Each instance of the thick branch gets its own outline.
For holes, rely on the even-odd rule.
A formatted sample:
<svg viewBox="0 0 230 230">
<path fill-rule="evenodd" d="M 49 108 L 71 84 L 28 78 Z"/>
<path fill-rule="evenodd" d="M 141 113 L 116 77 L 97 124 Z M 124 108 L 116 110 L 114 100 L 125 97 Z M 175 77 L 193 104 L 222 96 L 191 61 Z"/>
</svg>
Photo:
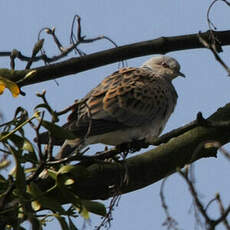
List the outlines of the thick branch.
<svg viewBox="0 0 230 230">
<path fill-rule="evenodd" d="M 65 61 L 58 63 L 40 67 L 33 69 L 37 71 L 33 76 L 23 80 L 18 85 L 23 86 L 50 80 L 66 76 L 66 75 L 75 74 L 80 72 L 109 64 L 123 60 L 142 56 L 146 55 L 157 54 L 164 54 L 173 51 L 201 48 L 205 48 L 203 44 L 200 42 L 197 34 L 191 34 L 187 35 L 170 37 L 162 37 L 152 40 L 141 42 L 131 44 L 103 51 L 80 57 L 76 58 L 72 58 Z M 0 75 L 9 79 L 16 82 L 23 79 L 30 70 L 25 70 L 11 71 L 7 69 L 0 69 Z M 213 32 L 222 45 L 230 45 L 230 30 L 225 31 Z M 209 31 L 204 33 L 198 34 L 207 41 L 210 41 L 210 35 Z"/>
<path fill-rule="evenodd" d="M 103 162 L 88 164 L 87 169 L 89 173 L 88 178 L 82 179 L 78 178 L 78 183 L 73 187 L 73 191 L 83 198 L 88 199 L 106 199 L 114 195 L 117 190 L 121 193 L 127 193 L 144 187 L 154 183 L 171 174 L 178 169 L 191 162 L 202 158 L 216 156 L 217 148 L 204 148 L 204 142 L 216 141 L 223 145 L 230 142 L 230 138 L 229 131 L 230 127 L 229 123 L 225 126 L 218 126 L 196 127 L 177 137 L 172 139 L 167 143 L 147 152 L 130 158 L 123 163 L 109 163 Z M 222 122 L 230 120 L 230 104 L 228 104 L 224 107 L 218 110 L 207 120 L 213 122 Z M 128 183 L 122 183 L 124 175 L 128 176 Z M 47 187 L 47 181 L 43 181 L 41 184 L 45 183 Z"/>
</svg>

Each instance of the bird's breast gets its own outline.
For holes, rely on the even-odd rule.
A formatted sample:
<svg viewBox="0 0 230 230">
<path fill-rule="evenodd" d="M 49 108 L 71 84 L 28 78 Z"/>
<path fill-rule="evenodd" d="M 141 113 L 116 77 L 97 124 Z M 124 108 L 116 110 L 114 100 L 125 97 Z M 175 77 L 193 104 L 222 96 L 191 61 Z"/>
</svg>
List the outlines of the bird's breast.
<svg viewBox="0 0 230 230">
<path fill-rule="evenodd" d="M 141 126 L 137 127 L 132 127 L 120 130 L 118 130 L 99 135 L 93 136 L 87 138 L 86 143 L 90 145 L 90 144 L 103 143 L 101 144 L 111 145 L 115 146 L 124 143 L 131 142 L 135 140 L 141 140 L 145 139 L 147 143 L 148 142 L 151 143 L 152 139 L 160 134 L 164 127 L 166 122 L 166 120 L 158 120 L 158 119 L 151 122 Z"/>
</svg>

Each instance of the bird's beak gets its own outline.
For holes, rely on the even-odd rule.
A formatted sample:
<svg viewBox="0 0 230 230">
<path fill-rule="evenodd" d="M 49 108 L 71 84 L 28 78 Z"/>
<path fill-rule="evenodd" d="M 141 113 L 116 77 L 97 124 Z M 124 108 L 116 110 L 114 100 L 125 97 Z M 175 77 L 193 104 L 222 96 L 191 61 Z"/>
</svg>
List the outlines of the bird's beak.
<svg viewBox="0 0 230 230">
<path fill-rule="evenodd" d="M 184 77 L 185 78 L 186 77 L 185 74 L 181 73 L 183 72 L 178 72 L 178 76 Z"/>
</svg>

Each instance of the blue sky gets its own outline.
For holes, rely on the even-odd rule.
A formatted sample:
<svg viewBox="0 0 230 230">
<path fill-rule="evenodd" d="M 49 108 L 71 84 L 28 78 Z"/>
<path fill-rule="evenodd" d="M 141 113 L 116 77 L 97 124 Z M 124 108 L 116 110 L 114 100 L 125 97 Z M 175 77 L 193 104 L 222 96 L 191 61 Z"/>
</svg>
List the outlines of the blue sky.
<svg viewBox="0 0 230 230">
<path fill-rule="evenodd" d="M 171 36 L 188 34 L 208 30 L 206 18 L 206 13 L 211 1 L 199 1 L 199 5 L 196 1 L 171 0 L 157 1 L 147 0 L 139 1 L 135 0 L 131 1 L 92 0 L 44 1 L 14 0 L 8 1 L 2 0 L 0 4 L 0 26 L 1 30 L 0 45 L 0 51 L 9 51 L 16 48 L 26 55 L 31 55 L 32 47 L 36 41 L 39 30 L 43 27 L 56 27 L 56 33 L 63 44 L 68 44 L 72 18 L 76 13 L 82 17 L 82 32 L 90 38 L 100 35 L 106 35 L 120 45 L 157 38 L 163 36 Z M 177 59 L 181 65 L 181 70 L 187 75 L 186 79 L 179 78 L 174 81 L 179 97 L 177 106 L 164 131 L 165 132 L 178 127 L 193 120 L 200 110 L 206 118 L 218 108 L 228 103 L 230 98 L 229 93 L 230 79 L 224 69 L 217 63 L 209 50 L 201 49 L 170 52 L 169 55 Z M 26 97 L 12 98 L 9 92 L 5 92 L 0 98 L 0 110 L 4 116 L 5 120 L 11 119 L 17 106 L 22 106 L 28 109 L 31 115 L 34 106 L 41 101 L 34 94 L 46 89 L 48 99 L 52 106 L 58 110 L 62 109 L 71 104 L 76 99 L 82 97 L 103 78 L 117 69 L 118 64 L 116 63 L 74 75 L 58 79 L 59 86 L 53 81 L 26 87 L 22 89 L 27 93 Z M 162 224 L 165 218 L 160 202 L 159 193 L 161 181 L 146 188 L 122 196 L 118 206 L 113 213 L 112 230 L 121 229 L 163 229 Z M 218 155 L 218 159 L 203 159 L 196 163 L 196 185 L 204 202 L 209 201 L 217 192 L 221 192 L 226 205 L 229 201 L 229 166 L 222 156 Z M 184 229 L 192 229 L 194 222 L 193 214 L 189 212 L 192 201 L 186 185 L 178 175 L 172 175 L 166 185 L 166 198 L 172 214 L 179 221 L 179 226 Z M 211 17 L 219 30 L 229 30 L 229 9 L 220 1 L 211 11 Z M 92 44 L 81 46 L 82 50 L 88 53 L 111 48 L 111 44 L 105 41 L 99 41 Z M 58 52 L 48 36 L 44 35 L 47 40 L 45 46 L 47 53 L 52 56 Z M 140 66 L 149 56 L 128 60 L 128 66 Z M 230 47 L 224 47 L 224 53 L 220 55 L 230 65 L 229 55 Z M 0 68 L 9 68 L 9 58 L 0 58 Z M 101 220 L 92 216 L 91 228 Z M 16 69 L 24 69 L 24 64 L 17 60 Z M 93 146 L 91 150 L 103 148 L 101 146 Z M 216 215 L 215 210 L 211 214 Z M 51 226 L 57 226 L 54 222 Z M 33 66 L 43 65 L 40 63 Z"/>
</svg>

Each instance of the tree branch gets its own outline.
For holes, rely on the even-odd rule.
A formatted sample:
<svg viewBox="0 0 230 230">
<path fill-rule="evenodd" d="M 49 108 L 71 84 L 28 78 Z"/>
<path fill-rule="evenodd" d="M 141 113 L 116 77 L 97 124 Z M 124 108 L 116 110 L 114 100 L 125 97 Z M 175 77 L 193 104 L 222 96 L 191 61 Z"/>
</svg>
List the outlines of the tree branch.
<svg viewBox="0 0 230 230">
<path fill-rule="evenodd" d="M 177 36 L 171 37 L 162 37 L 152 40 L 130 44 L 107 50 L 95 53 L 88 55 L 75 58 L 71 58 L 65 61 L 55 64 L 53 64 L 32 69 L 37 71 L 30 77 L 24 78 L 31 70 L 19 70 L 15 71 L 7 69 L 0 69 L 0 74 L 1 76 L 18 83 L 20 87 L 24 86 L 58 78 L 63 77 L 67 75 L 74 74 L 84 71 L 116 62 L 137 57 L 154 54 L 164 54 L 173 51 L 185 50 L 188 49 L 205 48 L 203 44 L 199 40 L 199 38 L 197 34 L 190 34 L 188 35 Z M 230 45 L 230 30 L 226 31 L 212 32 L 221 43 L 221 46 Z M 210 31 L 206 31 L 208 32 L 198 34 L 203 37 L 208 43 L 210 40 Z"/>
<path fill-rule="evenodd" d="M 196 127 L 179 136 L 172 139 L 169 142 L 149 151 L 130 158 L 120 163 L 114 162 L 115 163 L 103 162 L 96 163 L 88 162 L 81 162 L 80 167 L 85 166 L 88 172 L 88 177 L 83 179 L 79 178 L 76 179 L 77 183 L 72 186 L 72 190 L 82 198 L 85 199 L 106 199 L 114 195 L 114 191 L 122 193 L 127 193 L 144 187 L 154 183 L 175 172 L 179 168 L 185 167 L 185 165 L 202 158 L 209 157 L 216 157 L 217 148 L 212 146 L 205 145 L 205 143 L 212 141 L 217 141 L 220 145 L 220 146 L 230 142 L 230 138 L 229 131 L 230 125 L 224 126 L 205 126 Z M 220 109 L 207 119 L 212 122 L 228 122 L 230 119 L 230 104 L 227 104 L 226 106 Z M 42 180 L 38 182 L 40 187 L 49 188 L 49 180 Z M 128 183 L 124 183 L 122 178 L 127 174 L 128 178 Z M 54 194 L 50 195 L 58 195 L 56 190 Z"/>
</svg>

